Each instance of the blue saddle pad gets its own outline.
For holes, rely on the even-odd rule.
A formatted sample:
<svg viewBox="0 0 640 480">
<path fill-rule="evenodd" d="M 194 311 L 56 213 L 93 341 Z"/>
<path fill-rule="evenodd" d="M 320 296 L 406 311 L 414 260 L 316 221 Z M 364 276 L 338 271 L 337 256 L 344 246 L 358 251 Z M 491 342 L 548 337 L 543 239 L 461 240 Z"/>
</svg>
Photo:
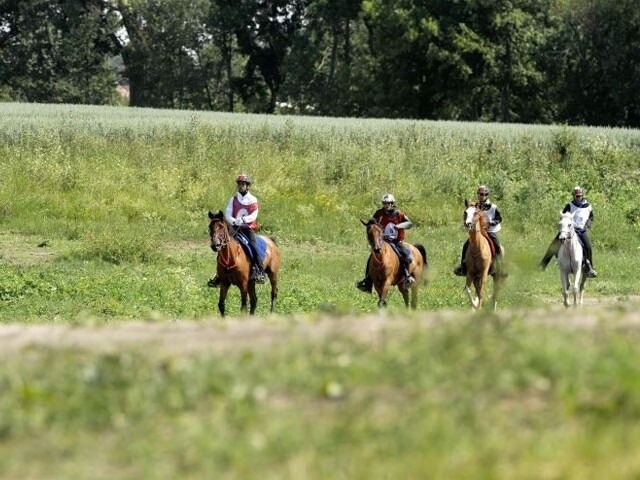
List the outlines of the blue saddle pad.
<svg viewBox="0 0 640 480">
<path fill-rule="evenodd" d="M 251 245 L 248 238 L 241 232 L 237 232 L 235 235 L 236 240 L 238 240 L 242 246 L 246 253 L 252 261 L 255 261 L 255 254 L 257 253 L 259 257 L 261 262 L 265 262 L 264 261 L 266 254 L 267 247 L 267 243 L 265 238 L 259 235 L 256 236 L 256 242 L 257 252 L 253 252 Z"/>
<path fill-rule="evenodd" d="M 399 248 L 397 244 L 393 242 L 387 241 L 394 251 L 398 257 L 401 263 L 402 263 L 403 259 L 403 255 Z M 410 250 L 409 249 L 408 256 L 408 261 L 412 261 L 411 254 Z"/>
</svg>

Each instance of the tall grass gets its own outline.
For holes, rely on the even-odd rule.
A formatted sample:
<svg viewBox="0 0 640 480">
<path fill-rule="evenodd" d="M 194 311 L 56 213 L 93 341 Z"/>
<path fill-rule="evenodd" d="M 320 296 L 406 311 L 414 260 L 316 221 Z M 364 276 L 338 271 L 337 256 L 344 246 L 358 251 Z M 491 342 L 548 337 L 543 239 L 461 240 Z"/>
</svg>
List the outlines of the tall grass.
<svg viewBox="0 0 640 480">
<path fill-rule="evenodd" d="M 513 287 L 503 299 L 508 306 L 556 295 L 556 278 L 531 276 L 533 267 L 554 234 L 557 212 L 567 202 L 572 185 L 583 184 L 596 210 L 596 225 L 593 233 L 596 261 L 603 278 L 589 284 L 589 295 L 628 295 L 638 291 L 629 281 L 636 267 L 639 210 L 636 204 L 640 172 L 637 165 L 640 132 L 631 130 L 388 120 L 366 120 L 219 114 L 104 107 L 2 104 L 0 110 L 0 227 L 7 239 L 2 252 L 6 297 L 14 300 L 0 315 L 4 320 L 22 317 L 23 309 L 46 312 L 60 308 L 60 315 L 73 317 L 97 300 L 90 285 L 107 283 L 111 264 L 119 267 L 125 278 L 141 267 L 158 280 L 152 298 L 174 297 L 172 290 L 191 292 L 163 313 L 171 317 L 189 312 L 197 317 L 211 313 L 213 291 L 190 291 L 183 282 L 203 286 L 213 269 L 213 256 L 206 245 L 206 211 L 221 209 L 234 190 L 233 178 L 243 170 L 255 177 L 254 192 L 260 198 L 262 232 L 278 238 L 284 253 L 280 313 L 310 312 L 330 305 L 341 310 L 372 311 L 375 301 L 354 291 L 353 284 L 362 273 L 367 254 L 360 219 L 371 215 L 383 193 L 391 190 L 416 226 L 408 240 L 425 244 L 432 264 L 431 286 L 421 294 L 420 309 L 456 308 L 465 305 L 458 280 L 450 274 L 465 236 L 458 230 L 462 199 L 473 196 L 477 183 L 489 184 L 505 218 L 503 237 L 512 271 Z M 77 270 L 89 272 L 87 298 L 68 299 L 57 294 L 46 300 L 15 294 L 26 279 L 46 276 L 52 284 L 74 282 L 63 272 Z M 54 261 L 25 267 L 13 252 L 15 235 L 36 253 L 49 252 Z M 142 297 L 117 309 L 126 318 L 135 317 L 147 300 Z M 173 269 L 182 267 L 188 278 L 173 279 Z M 51 320 L 47 315 L 28 313 L 30 320 Z M 110 283 L 110 295 L 129 286 Z"/>
</svg>

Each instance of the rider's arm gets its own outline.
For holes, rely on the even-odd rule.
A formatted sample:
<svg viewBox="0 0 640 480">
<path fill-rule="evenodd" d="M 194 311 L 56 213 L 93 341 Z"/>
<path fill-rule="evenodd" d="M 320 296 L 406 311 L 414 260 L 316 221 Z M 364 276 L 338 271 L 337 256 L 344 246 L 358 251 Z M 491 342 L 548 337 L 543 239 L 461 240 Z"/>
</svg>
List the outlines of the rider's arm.
<svg viewBox="0 0 640 480">
<path fill-rule="evenodd" d="M 227 204 L 224 216 L 225 216 L 225 220 L 232 225 L 235 225 L 236 221 L 236 220 L 233 216 L 233 205 L 234 197 L 232 196 L 229 200 Z"/>
<path fill-rule="evenodd" d="M 496 225 L 501 223 L 502 221 L 501 213 L 500 212 L 497 206 L 495 208 L 495 214 L 493 219 L 491 222 L 492 225 Z"/>
</svg>

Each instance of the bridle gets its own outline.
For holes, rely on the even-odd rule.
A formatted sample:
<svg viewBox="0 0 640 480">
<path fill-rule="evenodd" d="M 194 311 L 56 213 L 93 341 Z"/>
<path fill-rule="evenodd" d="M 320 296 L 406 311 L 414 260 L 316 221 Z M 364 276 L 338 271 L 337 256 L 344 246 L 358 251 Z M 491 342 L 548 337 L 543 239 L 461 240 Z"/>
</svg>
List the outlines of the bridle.
<svg viewBox="0 0 640 480">
<path fill-rule="evenodd" d="M 211 248 L 214 252 L 218 252 L 228 246 L 230 242 L 230 236 L 228 230 L 222 224 L 222 220 L 215 220 L 215 219 L 210 222 L 209 230 L 211 241 Z M 221 224 L 219 228 L 215 228 L 217 224 Z"/>
<path fill-rule="evenodd" d="M 474 206 L 469 206 L 465 211 L 464 227 L 470 232 L 474 232 L 478 230 L 478 228 L 476 225 L 480 226 L 480 220 L 476 217 L 478 217 L 480 211 Z M 473 213 L 470 212 L 472 209 Z"/>
<path fill-rule="evenodd" d="M 569 224 L 565 230 L 564 226 L 564 222 L 562 220 L 560 223 L 561 227 L 558 239 L 562 242 L 565 242 L 572 239 L 575 233 L 575 228 L 573 222 L 569 222 Z"/>
<path fill-rule="evenodd" d="M 379 253 L 382 249 L 383 244 L 382 233 L 382 229 L 377 223 L 373 223 L 368 226 L 367 235 L 368 241 L 370 246 L 374 253 Z M 377 233 L 377 236 L 374 232 L 374 228 Z"/>
</svg>

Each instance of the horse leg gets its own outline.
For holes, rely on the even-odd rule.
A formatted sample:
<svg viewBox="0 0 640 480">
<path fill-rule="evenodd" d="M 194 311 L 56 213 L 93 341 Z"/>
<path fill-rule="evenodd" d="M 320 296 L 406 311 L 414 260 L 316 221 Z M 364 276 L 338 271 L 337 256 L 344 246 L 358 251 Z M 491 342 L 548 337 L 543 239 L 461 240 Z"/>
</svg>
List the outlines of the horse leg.
<svg viewBox="0 0 640 480">
<path fill-rule="evenodd" d="M 484 292 L 486 280 L 486 274 L 482 274 L 481 276 L 477 277 L 474 281 L 474 286 L 476 291 L 477 301 L 477 309 L 481 309 L 483 302 L 484 296 Z"/>
<path fill-rule="evenodd" d="M 569 282 L 568 273 L 566 273 L 561 270 L 560 274 L 561 284 L 561 290 L 563 297 L 563 302 L 565 307 L 569 307 L 568 299 L 569 287 Z"/>
<path fill-rule="evenodd" d="M 241 313 L 246 313 L 247 311 L 247 306 L 248 288 L 249 290 L 248 284 L 244 284 L 240 286 L 241 304 Z"/>
<path fill-rule="evenodd" d="M 474 293 L 471 288 L 471 284 L 474 283 L 473 278 L 468 273 L 465 286 L 465 290 L 472 307 L 473 311 L 474 310 L 478 308 L 478 299 L 477 295 L 474 295 Z M 477 292 L 477 287 L 476 290 Z"/>
<path fill-rule="evenodd" d="M 390 287 L 391 286 L 386 283 L 384 285 L 380 287 L 376 286 L 375 287 L 379 297 L 378 304 L 378 308 L 383 308 L 387 306 L 387 303 L 386 298 L 387 298 Z"/>
<path fill-rule="evenodd" d="M 583 277 L 581 264 L 577 269 L 574 275 L 573 296 L 574 294 L 574 307 L 582 306 L 582 297 L 583 283 L 582 281 Z"/>
<path fill-rule="evenodd" d="M 223 318 L 225 315 L 225 307 L 226 297 L 228 292 L 229 286 L 223 282 L 220 286 L 220 292 L 218 304 L 218 308 L 221 315 Z"/>
<path fill-rule="evenodd" d="M 277 274 L 269 270 L 268 273 L 269 278 L 271 287 L 271 298 L 270 313 L 274 313 L 278 293 Z"/>
<path fill-rule="evenodd" d="M 405 305 L 406 308 L 409 308 L 410 301 L 409 296 L 409 290 L 405 289 L 402 289 L 401 292 Z M 413 287 L 410 289 L 413 290 Z"/>
<path fill-rule="evenodd" d="M 587 277 L 586 275 L 582 275 L 581 277 L 579 295 L 579 306 L 582 306 L 583 304 L 584 288 L 586 283 Z"/>
<path fill-rule="evenodd" d="M 493 311 L 497 311 L 498 298 L 502 284 L 503 278 L 498 274 L 497 274 L 493 276 L 493 293 L 492 297 Z"/>
<path fill-rule="evenodd" d="M 255 282 L 251 282 L 248 289 L 249 301 L 249 311 L 250 315 L 254 315 L 257 305 L 257 296 L 255 288 Z"/>
<path fill-rule="evenodd" d="M 418 281 L 416 281 L 416 284 L 412 287 L 411 288 L 411 307 L 414 311 L 415 310 L 417 309 L 418 295 Z"/>
</svg>

